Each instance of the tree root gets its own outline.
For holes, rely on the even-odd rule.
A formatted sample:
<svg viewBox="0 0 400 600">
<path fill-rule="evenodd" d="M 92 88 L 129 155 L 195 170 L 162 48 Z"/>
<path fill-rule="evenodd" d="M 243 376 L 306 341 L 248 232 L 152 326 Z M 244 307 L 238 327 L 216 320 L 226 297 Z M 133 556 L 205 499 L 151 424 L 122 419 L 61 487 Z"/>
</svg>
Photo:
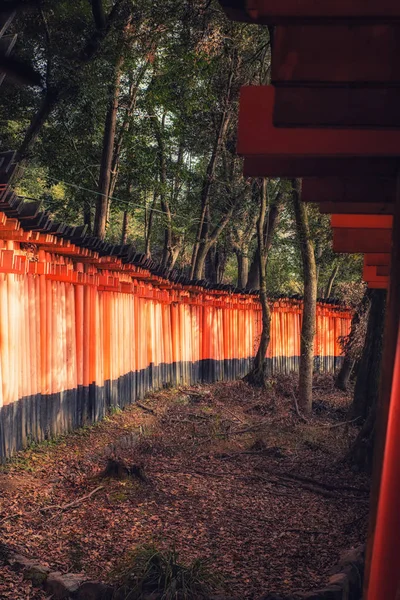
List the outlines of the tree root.
<svg viewBox="0 0 400 600">
<path fill-rule="evenodd" d="M 134 406 L 136 406 L 145 412 L 150 413 L 148 414 L 156 415 L 156 412 L 152 409 L 138 402 L 136 402 Z"/>
<path fill-rule="evenodd" d="M 294 392 L 292 392 L 296 413 L 297 415 L 303 422 L 308 423 L 308 421 L 300 412 L 297 399 Z"/>
<path fill-rule="evenodd" d="M 64 505 L 53 505 L 45 507 L 39 508 L 40 512 L 48 511 L 57 509 L 63 511 L 76 505 L 90 498 L 91 497 L 100 490 L 104 488 L 104 486 L 100 485 L 93 490 L 89 493 L 71 502 Z"/>
<path fill-rule="evenodd" d="M 313 485 L 331 491 L 343 490 L 344 491 L 352 491 L 360 493 L 364 493 L 369 494 L 369 488 L 360 488 L 352 486 L 328 484 L 314 479 L 302 476 L 288 472 L 283 472 L 278 474 L 271 471 L 271 474 L 276 475 L 274 476 L 290 479 L 296 481 Z"/>
</svg>

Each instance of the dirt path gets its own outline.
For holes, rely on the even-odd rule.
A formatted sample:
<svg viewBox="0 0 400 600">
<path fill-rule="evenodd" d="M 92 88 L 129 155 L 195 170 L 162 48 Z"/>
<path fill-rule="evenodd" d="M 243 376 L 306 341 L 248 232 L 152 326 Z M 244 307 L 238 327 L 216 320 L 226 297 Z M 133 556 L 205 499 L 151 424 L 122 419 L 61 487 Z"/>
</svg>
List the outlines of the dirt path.
<svg viewBox="0 0 400 600">
<path fill-rule="evenodd" d="M 302 422 L 295 413 L 291 393 L 292 380 L 286 378 L 272 383 L 267 393 L 251 389 L 241 382 L 218 384 L 185 390 L 170 390 L 155 394 L 142 402 L 155 414 L 134 406 L 109 417 L 100 424 L 68 435 L 57 441 L 27 450 L 0 473 L 0 513 L 1 541 L 24 554 L 38 558 L 60 571 L 84 571 L 89 577 L 112 581 L 127 563 L 136 545 L 152 543 L 162 550 L 174 545 L 186 563 L 197 557 L 205 558 L 221 576 L 226 594 L 233 598 L 257 599 L 268 591 L 286 592 L 316 587 L 325 582 L 330 568 L 342 550 L 364 541 L 368 506 L 368 481 L 339 462 L 358 429 L 353 426 L 337 425 L 346 419 L 347 397 L 333 390 L 330 378 L 315 382 L 315 415 L 309 423 Z M 101 479 L 107 458 L 117 455 L 128 464 L 142 465 L 148 481 Z M 34 592 L 9 571 L 0 567 L 0 572 L 6 579 L 0 583 L 0 598 L 42 600 L 45 596 Z M 100 486 L 104 486 L 91 496 L 64 509 L 60 508 L 81 498 Z"/>
</svg>

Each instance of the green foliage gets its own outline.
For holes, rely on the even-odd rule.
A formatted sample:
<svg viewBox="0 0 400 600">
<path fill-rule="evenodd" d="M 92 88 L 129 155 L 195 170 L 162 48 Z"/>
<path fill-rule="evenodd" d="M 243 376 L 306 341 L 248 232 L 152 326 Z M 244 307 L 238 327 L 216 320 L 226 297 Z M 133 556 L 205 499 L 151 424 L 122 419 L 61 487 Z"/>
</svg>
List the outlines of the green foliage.
<svg viewBox="0 0 400 600">
<path fill-rule="evenodd" d="M 197 559 L 187 566 L 180 563 L 178 554 L 175 549 L 162 552 L 153 546 L 141 546 L 136 549 L 130 558 L 130 563 L 126 572 L 121 578 L 121 584 L 116 593 L 116 597 L 128 600 L 141 600 L 151 596 L 159 600 L 200 600 L 208 598 L 218 581 L 216 577 L 211 575 L 209 570 L 205 563 Z"/>
<path fill-rule="evenodd" d="M 217 236 L 206 266 L 206 277 L 234 284 L 238 281 L 237 258 L 245 254 L 251 264 L 256 246 L 256 224 L 259 200 L 254 196 L 252 183 L 242 177 L 242 160 L 235 155 L 239 91 L 242 84 L 267 84 L 270 62 L 268 28 L 230 22 L 225 16 L 216 0 L 206 4 L 200 0 L 168 0 L 159 4 L 148 0 L 102 0 L 105 17 L 118 4 L 117 16 L 90 61 L 81 60 L 98 33 L 91 3 L 84 0 L 73 2 L 44 0 L 27 13 L 21 13 L 12 25 L 19 38 L 15 50 L 21 58 L 32 61 L 43 78 L 43 89 L 15 86 L 6 78 L 0 99 L 0 115 L 4 147 L 18 149 L 47 92 L 56 90 L 60 99 L 46 120 L 28 154 L 23 179 L 18 182 L 17 193 L 26 199 L 38 199 L 56 220 L 92 226 L 96 203 L 106 115 L 118 57 L 122 57 L 114 150 L 114 158 L 118 150 L 118 164 L 113 166 L 115 179 L 110 202 L 106 240 L 120 243 L 124 211 L 128 216 L 127 240 L 142 252 L 146 250 L 157 261 L 161 260 L 167 244 L 177 267 L 189 274 L 202 212 L 202 195 L 209 182 L 210 186 L 203 236 L 213 233 L 227 214 L 233 213 Z M 268 294 L 302 294 L 302 271 L 289 195 L 290 182 L 274 181 L 269 184 L 271 199 L 278 184 L 286 195 L 275 232 L 267 266 Z M 324 297 L 332 272 L 337 270 L 331 294 L 335 295 L 342 282 L 359 282 L 362 266 L 360 257 L 333 255 L 328 218 L 310 207 L 309 216 L 319 272 L 318 295 Z M 216 143 L 219 127 L 225 118 L 227 126 L 220 141 Z M 211 176 L 209 170 L 214 152 L 217 156 Z"/>
</svg>

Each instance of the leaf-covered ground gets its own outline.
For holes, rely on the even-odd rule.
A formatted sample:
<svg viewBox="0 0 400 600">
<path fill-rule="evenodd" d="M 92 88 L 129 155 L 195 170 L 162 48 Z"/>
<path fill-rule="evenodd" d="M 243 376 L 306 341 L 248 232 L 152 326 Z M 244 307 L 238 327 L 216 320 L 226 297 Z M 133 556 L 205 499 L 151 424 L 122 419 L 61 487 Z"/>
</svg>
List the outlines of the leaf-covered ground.
<svg viewBox="0 0 400 600">
<path fill-rule="evenodd" d="M 1 542 L 60 571 L 84 572 L 90 578 L 113 581 L 129 562 L 132 552 L 138 545 L 151 543 L 163 550 L 175 546 L 184 562 L 200 557 L 208 560 L 213 570 L 220 574 L 224 596 L 236 599 L 258 599 L 268 591 L 286 592 L 311 589 L 324 583 L 340 552 L 365 540 L 368 505 L 368 480 L 340 461 L 358 430 L 351 424 L 345 425 L 349 397 L 333 389 L 332 380 L 326 377 L 315 380 L 313 418 L 304 423 L 295 413 L 293 398 L 294 380 L 285 377 L 271 382 L 268 391 L 255 390 L 241 382 L 225 383 L 159 392 L 142 401 L 154 414 L 136 406 L 110 416 L 100 423 L 23 452 L 0 472 L 0 514 Z M 42 600 L 46 596 L 0 563 L 0 597 L 18 600 Z M 142 465 L 147 481 L 106 479 L 100 476 L 110 455 L 120 457 L 128 465 Z M 81 499 L 99 486 L 104 486 L 87 499 Z"/>
</svg>

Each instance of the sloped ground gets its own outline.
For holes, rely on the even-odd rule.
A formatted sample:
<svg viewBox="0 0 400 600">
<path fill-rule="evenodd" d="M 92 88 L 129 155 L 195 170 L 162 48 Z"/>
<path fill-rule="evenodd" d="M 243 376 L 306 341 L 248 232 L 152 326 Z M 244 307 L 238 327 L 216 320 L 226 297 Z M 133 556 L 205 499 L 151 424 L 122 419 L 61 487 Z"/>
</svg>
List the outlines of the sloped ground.
<svg viewBox="0 0 400 600">
<path fill-rule="evenodd" d="M 135 406 L 109 417 L 101 423 L 22 453 L 0 473 L 0 524 L 3 543 L 60 571 L 84 572 L 91 578 L 112 582 L 127 564 L 136 545 L 152 543 L 160 549 L 176 547 L 182 561 L 188 562 L 197 557 L 209 560 L 212 569 L 220 574 L 224 596 L 237 599 L 257 599 L 267 592 L 284 592 L 313 589 L 326 582 L 329 570 L 343 550 L 364 541 L 368 508 L 368 481 L 340 461 L 357 431 L 353 424 L 345 424 L 349 398 L 334 390 L 331 377 L 315 380 L 315 414 L 306 424 L 295 414 L 293 398 L 294 380 L 288 377 L 273 381 L 267 392 L 250 388 L 241 382 L 223 383 L 184 390 L 167 390 L 148 397 L 143 403 L 153 414 Z M 46 597 L 5 567 L 0 567 L 0 597 L 22 600 L 41 600 Z M 118 456 L 128 465 L 142 465 L 147 481 L 106 479 L 100 476 L 110 456 Z M 100 486 L 89 498 L 82 498 Z"/>
</svg>

